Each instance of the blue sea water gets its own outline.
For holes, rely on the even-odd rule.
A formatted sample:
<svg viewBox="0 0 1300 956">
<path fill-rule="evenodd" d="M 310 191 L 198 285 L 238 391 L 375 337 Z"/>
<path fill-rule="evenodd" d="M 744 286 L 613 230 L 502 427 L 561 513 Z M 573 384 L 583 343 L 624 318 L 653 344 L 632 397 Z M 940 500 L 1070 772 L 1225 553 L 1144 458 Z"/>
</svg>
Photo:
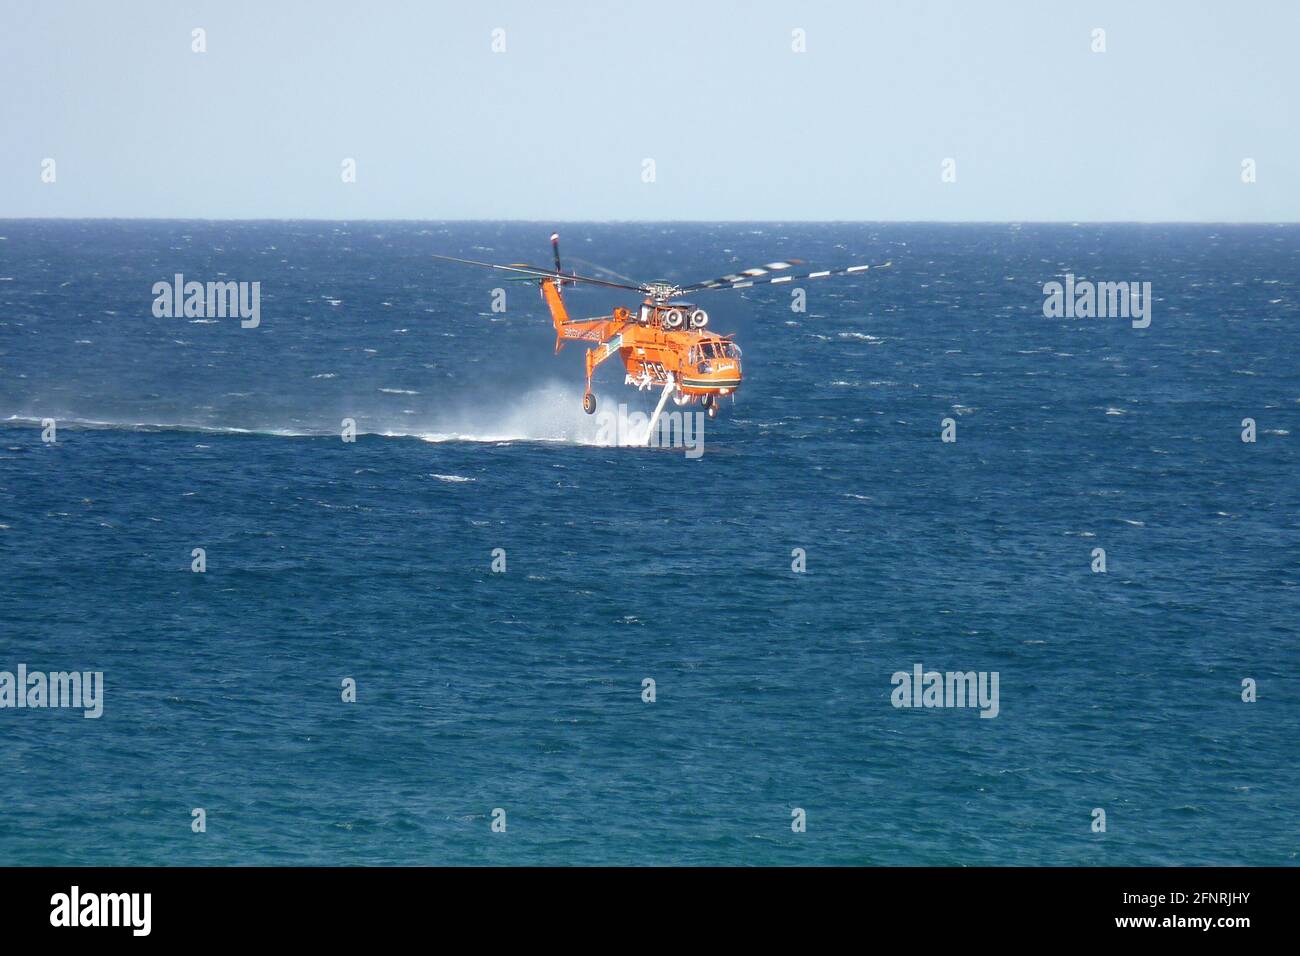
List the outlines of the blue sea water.
<svg viewBox="0 0 1300 956">
<path fill-rule="evenodd" d="M 700 294 L 717 330 L 739 333 L 747 380 L 705 432 L 705 453 L 599 446 L 581 409 L 582 349 L 553 354 L 554 335 L 534 289 L 428 255 L 546 263 L 550 223 L 0 221 L 0 670 L 103 670 L 104 716 L 90 721 L 74 710 L 0 710 L 0 862 L 24 864 L 1295 864 L 1300 806 L 1297 615 L 1300 610 L 1300 227 L 1207 225 L 569 224 L 561 227 L 564 255 L 638 278 L 698 279 L 787 256 L 821 267 L 893 261 L 889 270 L 806 283 L 806 313 L 782 286 Z M 1043 317 L 1043 284 L 1067 273 L 1097 281 L 1151 281 L 1152 323 Z M 153 284 L 178 273 L 189 279 L 261 281 L 261 323 L 152 316 Z M 927 669 L 999 672 L 1000 710 L 894 708 L 892 673 Z M 610 362 L 596 376 L 601 407 L 651 408 Z M 585 287 L 566 292 L 574 314 L 598 314 L 636 299 Z M 190 572 L 193 548 L 206 548 L 207 572 Z M 352 445 L 338 437 L 347 416 L 362 433 Z M 791 572 L 793 548 L 806 549 L 807 573 Z M 807 833 L 791 832 L 793 809 L 807 811 Z M 494 548 L 506 549 L 507 572 L 490 571 Z M 1257 421 L 1258 441 L 1242 442 L 1242 419 Z M 1258 702 L 1242 702 L 1244 678 L 1258 682 Z M 1106 549 L 1107 574 L 1090 570 L 1096 547 Z M 57 443 L 42 442 L 44 418 L 57 420 Z M 957 442 L 940 441 L 942 419 L 955 420 Z M 191 832 L 191 809 L 202 807 L 208 830 Z M 506 810 L 507 832 L 491 831 L 493 808 Z M 507 289 L 507 312 L 490 308 L 496 287 Z M 1094 807 L 1106 810 L 1106 833 L 1092 832 Z"/>
</svg>

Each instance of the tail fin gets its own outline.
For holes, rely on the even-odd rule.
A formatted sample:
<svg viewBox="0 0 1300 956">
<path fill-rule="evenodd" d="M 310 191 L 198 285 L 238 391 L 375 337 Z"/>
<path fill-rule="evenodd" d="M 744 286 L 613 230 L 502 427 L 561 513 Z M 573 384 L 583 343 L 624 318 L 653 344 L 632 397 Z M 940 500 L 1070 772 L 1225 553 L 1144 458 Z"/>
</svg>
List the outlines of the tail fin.
<svg viewBox="0 0 1300 956">
<path fill-rule="evenodd" d="M 545 279 L 540 283 L 542 296 L 549 309 L 557 335 L 555 351 L 560 352 L 563 343 L 562 332 L 563 325 L 570 319 L 561 294 L 563 278 L 554 279 Z M 559 251 L 559 235 L 556 231 L 551 237 L 555 269 L 557 273 L 561 272 L 561 263 Z"/>
</svg>

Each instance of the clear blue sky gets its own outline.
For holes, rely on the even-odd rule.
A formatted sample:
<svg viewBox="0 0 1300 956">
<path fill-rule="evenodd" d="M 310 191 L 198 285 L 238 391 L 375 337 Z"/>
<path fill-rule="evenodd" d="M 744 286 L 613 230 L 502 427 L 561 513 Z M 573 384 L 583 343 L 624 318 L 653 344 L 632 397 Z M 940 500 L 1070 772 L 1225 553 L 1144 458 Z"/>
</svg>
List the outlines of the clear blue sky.
<svg viewBox="0 0 1300 956">
<path fill-rule="evenodd" d="M 0 217 L 85 216 L 244 218 L 924 220 L 1300 220 L 1300 4 L 1293 0 L 1070 2 L 1064 0 L 747 2 L 568 0 L 497 2 L 251 2 L 3 0 L 0 4 Z M 190 52 L 193 27 L 207 30 L 207 53 Z M 1257 183 L 1241 183 L 1242 159 L 1256 160 Z M 343 184 L 340 163 L 356 159 L 357 182 Z M 55 159 L 57 182 L 41 183 L 41 162 Z M 793 29 L 806 30 L 807 53 L 791 51 Z M 941 182 L 941 163 L 955 158 L 957 182 Z M 505 29 L 506 53 L 491 52 L 493 28 Z M 1090 51 L 1096 27 L 1106 29 L 1106 53 Z M 655 159 L 656 182 L 641 181 L 645 158 Z"/>
</svg>

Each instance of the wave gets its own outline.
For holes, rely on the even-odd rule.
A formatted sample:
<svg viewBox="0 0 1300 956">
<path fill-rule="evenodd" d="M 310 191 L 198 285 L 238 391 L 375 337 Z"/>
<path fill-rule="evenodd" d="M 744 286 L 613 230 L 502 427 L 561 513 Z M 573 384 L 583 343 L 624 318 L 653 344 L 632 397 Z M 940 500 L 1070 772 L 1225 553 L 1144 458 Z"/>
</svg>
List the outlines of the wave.
<svg viewBox="0 0 1300 956">
<path fill-rule="evenodd" d="M 419 417 L 391 424 L 357 413 L 357 436 L 416 439 L 427 442 L 503 443 L 526 442 L 571 444 L 612 448 L 617 442 L 605 435 L 600 414 L 587 416 L 581 408 L 581 392 L 568 384 L 550 383 L 512 399 L 502 398 L 497 404 L 436 412 L 422 421 Z M 233 425 L 175 421 L 171 422 L 116 420 L 53 415 L 40 417 L 13 415 L 0 420 L 0 426 L 41 426 L 45 417 L 52 417 L 60 428 L 152 432 L 190 432 L 198 434 L 340 439 L 339 426 L 323 426 Z M 618 403 L 597 394 L 599 409 L 616 412 Z"/>
<path fill-rule="evenodd" d="M 316 431 L 292 429 L 225 426 L 178 422 L 139 422 L 102 420 L 72 417 L 46 416 L 53 419 L 59 428 L 70 428 L 82 430 L 117 430 L 151 432 L 191 432 L 207 434 L 262 435 L 280 437 L 321 437 L 329 435 L 337 438 L 337 432 Z M 46 418 L 12 415 L 0 421 L 1 424 L 41 426 Z"/>
</svg>

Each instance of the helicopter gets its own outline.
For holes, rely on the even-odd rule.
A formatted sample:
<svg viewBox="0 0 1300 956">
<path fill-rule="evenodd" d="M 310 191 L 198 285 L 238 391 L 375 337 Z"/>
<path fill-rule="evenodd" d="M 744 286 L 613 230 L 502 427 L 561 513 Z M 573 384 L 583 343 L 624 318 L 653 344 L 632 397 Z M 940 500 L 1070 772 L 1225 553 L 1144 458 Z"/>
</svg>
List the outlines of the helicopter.
<svg viewBox="0 0 1300 956">
<path fill-rule="evenodd" d="M 551 234 L 554 269 L 520 263 L 498 264 L 435 254 L 435 259 L 519 274 L 517 281 L 537 282 L 555 327 L 557 355 L 566 342 L 588 343 L 583 410 L 594 415 L 597 403 L 592 390 L 592 374 L 601 363 L 618 353 L 626 369 L 625 384 L 644 390 L 662 387 L 661 396 L 651 420 L 651 430 L 670 396 L 678 406 L 699 402 L 711 418 L 716 415 L 720 398 L 735 394 L 742 381 L 742 353 L 732 334 L 721 335 L 708 330 L 708 312 L 683 298 L 695 293 L 863 273 L 872 268 L 887 268 L 891 262 L 793 274 L 782 274 L 804 262 L 798 259 L 777 261 L 703 281 L 680 285 L 668 282 L 624 283 L 562 271 L 558 233 Z M 580 283 L 635 292 L 645 297 L 636 310 L 617 306 L 611 315 L 577 319 L 571 317 L 562 294 L 563 287 Z"/>
</svg>

